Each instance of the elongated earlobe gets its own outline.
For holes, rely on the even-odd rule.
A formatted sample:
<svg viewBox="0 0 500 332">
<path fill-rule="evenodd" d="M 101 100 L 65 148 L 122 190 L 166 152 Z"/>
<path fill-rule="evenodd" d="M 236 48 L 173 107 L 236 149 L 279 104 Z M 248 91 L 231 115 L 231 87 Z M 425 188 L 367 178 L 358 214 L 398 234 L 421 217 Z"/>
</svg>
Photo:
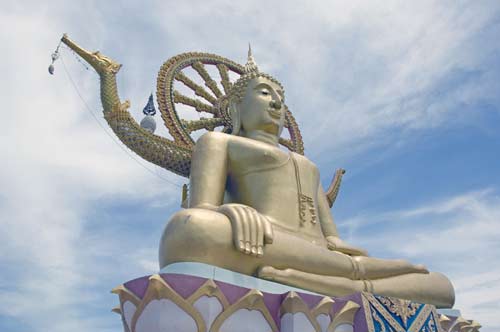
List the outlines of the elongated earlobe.
<svg viewBox="0 0 500 332">
<path fill-rule="evenodd" d="M 288 111 L 288 107 L 285 105 L 283 105 L 283 111 L 284 115 L 282 115 L 283 119 L 284 120 L 280 121 L 280 125 L 278 133 L 278 138 L 281 137 L 282 132 L 286 122 L 286 114 Z"/>
<path fill-rule="evenodd" d="M 231 117 L 232 123 L 232 135 L 238 135 L 240 131 L 241 127 L 241 124 L 240 113 L 236 104 L 234 101 L 231 101 L 229 105 L 229 109 Z"/>
</svg>

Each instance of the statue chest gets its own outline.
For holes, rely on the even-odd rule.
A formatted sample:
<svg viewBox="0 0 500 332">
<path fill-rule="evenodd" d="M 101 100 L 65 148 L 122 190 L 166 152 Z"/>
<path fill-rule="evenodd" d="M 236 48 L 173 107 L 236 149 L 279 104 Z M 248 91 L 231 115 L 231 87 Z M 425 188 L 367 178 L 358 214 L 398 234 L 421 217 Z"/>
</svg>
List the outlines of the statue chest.
<svg viewBox="0 0 500 332">
<path fill-rule="evenodd" d="M 298 154 L 286 152 L 274 147 L 265 145 L 261 146 L 252 144 L 251 147 L 243 145 L 230 149 L 229 167 L 230 171 L 227 184 L 227 190 L 235 202 L 251 206 L 272 219 L 275 223 L 292 230 L 300 228 L 318 228 L 317 195 L 319 180 L 319 175 L 316 166 L 306 158 Z"/>
</svg>

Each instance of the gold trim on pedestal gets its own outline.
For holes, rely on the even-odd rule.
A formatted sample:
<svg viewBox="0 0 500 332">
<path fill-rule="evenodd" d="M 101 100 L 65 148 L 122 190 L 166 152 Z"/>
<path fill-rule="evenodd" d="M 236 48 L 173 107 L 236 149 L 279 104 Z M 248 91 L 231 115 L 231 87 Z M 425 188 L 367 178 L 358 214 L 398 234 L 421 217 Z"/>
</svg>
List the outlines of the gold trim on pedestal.
<svg viewBox="0 0 500 332">
<path fill-rule="evenodd" d="M 314 328 L 316 332 L 321 332 L 321 328 L 319 324 L 315 318 L 312 314 L 307 305 L 297 293 L 293 291 L 290 291 L 282 303 L 280 309 L 280 317 L 287 313 L 295 314 L 296 313 L 303 313 L 307 318 L 311 324 Z"/>
<path fill-rule="evenodd" d="M 342 324 L 347 324 L 354 325 L 354 317 L 360 307 L 358 304 L 352 301 L 348 301 L 335 315 L 327 330 L 329 332 L 334 332 L 337 327 Z"/>
<path fill-rule="evenodd" d="M 452 320 L 447 316 L 443 314 L 442 314 L 440 315 L 439 316 L 439 322 L 440 328 L 442 332 L 447 332 L 451 326 L 452 322 Z"/>
<path fill-rule="evenodd" d="M 206 328 L 204 320 L 200 313 L 194 308 L 192 304 L 185 300 L 166 283 L 160 275 L 156 274 L 149 277 L 149 284 L 145 294 L 132 319 L 131 328 L 132 332 L 135 332 L 137 322 L 142 313 L 149 303 L 155 300 L 167 299 L 170 300 L 187 313 L 195 322 L 199 332 L 205 332 Z"/>
<path fill-rule="evenodd" d="M 263 316 L 271 328 L 272 332 L 279 332 L 278 328 L 274 320 L 270 314 L 264 302 L 263 295 L 259 290 L 251 289 L 245 296 L 241 298 L 227 309 L 220 314 L 214 321 L 209 331 L 212 332 L 218 332 L 223 323 L 233 314 L 240 309 L 255 310 L 259 311 Z"/>
<path fill-rule="evenodd" d="M 332 311 L 332 307 L 335 302 L 332 298 L 328 297 L 323 297 L 323 298 L 311 311 L 312 316 L 316 318 L 317 318 L 317 316 L 321 314 L 325 314 L 329 316 L 331 320 L 332 319 L 333 319 Z"/>
<path fill-rule="evenodd" d="M 142 300 L 122 285 L 113 288 L 111 292 L 111 293 L 116 294 L 119 296 L 121 309 L 123 312 L 123 303 L 127 301 L 129 301 L 135 305 L 136 307 L 140 304 Z"/>
<path fill-rule="evenodd" d="M 189 302 L 192 306 L 200 298 L 203 296 L 214 297 L 218 299 L 222 306 L 225 311 L 230 305 L 227 299 L 215 282 L 212 279 L 208 279 L 202 286 L 195 291 L 192 295 L 187 298 L 187 302 Z"/>
</svg>

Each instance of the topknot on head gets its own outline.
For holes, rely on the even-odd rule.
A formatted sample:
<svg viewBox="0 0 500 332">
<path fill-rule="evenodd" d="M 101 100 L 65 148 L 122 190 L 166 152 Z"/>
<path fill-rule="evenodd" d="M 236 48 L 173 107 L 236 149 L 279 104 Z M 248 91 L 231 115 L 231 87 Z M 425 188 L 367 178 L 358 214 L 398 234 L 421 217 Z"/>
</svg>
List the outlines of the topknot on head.
<svg viewBox="0 0 500 332">
<path fill-rule="evenodd" d="M 257 73 L 259 72 L 258 67 L 252 54 L 251 46 L 249 42 L 248 55 L 247 62 L 244 67 L 244 73 L 247 74 L 253 73 Z"/>
<path fill-rule="evenodd" d="M 250 44 L 249 45 L 247 62 L 245 65 L 243 74 L 239 78 L 233 85 L 228 95 L 232 99 L 237 103 L 241 101 L 246 91 L 249 81 L 255 78 L 259 77 L 263 77 L 275 83 L 280 86 L 283 91 L 283 88 L 280 82 L 272 76 L 265 73 L 260 72 L 253 56 Z"/>
</svg>

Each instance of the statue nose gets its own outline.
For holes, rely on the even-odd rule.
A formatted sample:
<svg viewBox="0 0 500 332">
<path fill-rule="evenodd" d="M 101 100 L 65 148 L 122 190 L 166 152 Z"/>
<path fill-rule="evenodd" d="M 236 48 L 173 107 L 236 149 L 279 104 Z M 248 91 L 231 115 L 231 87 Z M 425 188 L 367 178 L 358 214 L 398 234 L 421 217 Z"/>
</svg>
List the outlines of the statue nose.
<svg viewBox="0 0 500 332">
<path fill-rule="evenodd" d="M 272 100 L 270 103 L 270 106 L 273 108 L 277 109 L 281 109 L 282 105 L 281 101 Z"/>
</svg>

